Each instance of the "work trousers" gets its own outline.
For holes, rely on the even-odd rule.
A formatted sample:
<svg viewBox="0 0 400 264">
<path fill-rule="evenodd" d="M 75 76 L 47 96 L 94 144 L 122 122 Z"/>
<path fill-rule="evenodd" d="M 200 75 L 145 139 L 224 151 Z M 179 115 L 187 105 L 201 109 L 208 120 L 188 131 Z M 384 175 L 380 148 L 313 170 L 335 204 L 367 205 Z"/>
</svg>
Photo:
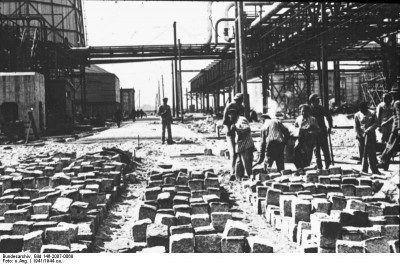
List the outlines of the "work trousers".
<svg viewBox="0 0 400 264">
<path fill-rule="evenodd" d="M 230 171 L 231 175 L 235 175 L 235 169 L 237 157 L 237 155 L 235 151 L 235 141 L 234 136 L 230 136 L 226 135 L 226 139 L 227 141 L 229 154 L 230 164 L 231 166 Z"/>
<path fill-rule="evenodd" d="M 387 143 L 391 135 L 392 127 L 391 123 L 386 125 L 381 127 L 381 131 L 382 135 L 381 139 L 382 143 Z"/>
<path fill-rule="evenodd" d="M 389 140 L 383 153 L 382 152 L 381 161 L 384 165 L 384 169 L 387 169 L 389 165 L 390 161 L 391 158 L 399 151 L 400 137 L 398 134 L 398 133 L 397 129 L 396 131 L 392 131 Z"/>
<path fill-rule="evenodd" d="M 326 133 L 320 133 L 316 138 L 316 142 L 314 152 L 318 169 L 322 169 L 321 149 L 322 151 L 324 156 L 325 164 L 326 168 L 329 168 L 331 161 L 330 152 L 328 142 L 328 134 Z"/>
<path fill-rule="evenodd" d="M 315 146 L 315 140 L 307 139 L 309 140 L 300 140 L 302 141 L 297 140 L 297 141 L 294 148 L 294 163 L 297 169 L 301 168 L 302 169 L 309 166 L 311 163 L 313 154 L 313 150 Z"/>
<path fill-rule="evenodd" d="M 162 141 L 164 144 L 165 140 L 165 132 L 166 128 L 168 132 L 168 137 L 167 142 L 171 142 L 172 140 L 171 123 L 170 121 L 166 120 L 162 120 Z"/>
<path fill-rule="evenodd" d="M 378 171 L 377 165 L 378 163 L 376 155 L 376 136 L 367 136 L 367 142 L 365 142 L 365 137 L 358 138 L 359 143 L 359 147 L 360 153 L 362 156 L 361 160 L 362 164 L 362 172 L 368 173 L 368 167 L 370 167 L 373 174 L 374 173 Z M 367 156 L 364 156 L 364 152 L 365 154 Z"/>
<path fill-rule="evenodd" d="M 279 141 L 270 141 L 266 143 L 266 154 L 265 167 L 272 167 L 274 161 L 276 162 L 277 170 L 280 171 L 284 170 L 284 150 L 285 144 Z"/>
<path fill-rule="evenodd" d="M 235 168 L 236 174 L 236 178 L 239 180 L 243 179 L 246 171 L 246 173 L 249 178 L 252 174 L 253 155 L 254 147 L 252 147 L 237 153 L 236 165 Z"/>
</svg>

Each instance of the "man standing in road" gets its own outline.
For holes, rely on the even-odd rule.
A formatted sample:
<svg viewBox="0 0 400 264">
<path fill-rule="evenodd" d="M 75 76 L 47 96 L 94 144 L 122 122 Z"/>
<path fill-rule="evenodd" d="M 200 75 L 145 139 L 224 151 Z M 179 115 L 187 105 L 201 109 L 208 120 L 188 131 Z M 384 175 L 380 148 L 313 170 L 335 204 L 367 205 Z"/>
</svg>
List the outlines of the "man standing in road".
<svg viewBox="0 0 400 264">
<path fill-rule="evenodd" d="M 233 124 L 228 116 L 228 111 L 232 109 L 236 110 L 238 115 L 240 116 L 244 116 L 244 106 L 242 105 L 243 101 L 243 93 L 239 93 L 234 96 L 234 101 L 228 104 L 227 105 L 224 110 L 223 116 L 223 120 L 222 121 L 226 131 L 226 139 L 228 144 L 228 148 L 230 157 L 231 165 L 231 176 L 235 176 L 235 170 L 236 158 L 237 156 L 235 152 L 235 133 L 232 133 L 231 128 Z"/>
<path fill-rule="evenodd" d="M 368 173 L 368 167 L 370 166 L 372 173 L 376 174 L 380 174 L 380 173 L 377 167 L 378 162 L 376 155 L 376 136 L 375 129 L 379 126 L 378 121 L 375 114 L 368 110 L 368 106 L 366 102 L 361 102 L 359 105 L 359 112 L 356 113 L 354 118 L 355 124 L 356 138 L 359 142 L 359 149 L 361 158 L 362 166 L 362 172 Z"/>
<path fill-rule="evenodd" d="M 385 93 L 383 97 L 383 102 L 379 103 L 376 110 L 377 117 L 379 124 L 379 130 L 382 134 L 381 142 L 386 144 L 389 139 L 392 129 L 392 125 L 393 119 L 391 118 L 393 114 L 393 108 L 391 104 L 392 102 L 392 97 L 389 93 Z"/>
<path fill-rule="evenodd" d="M 123 118 L 121 107 L 120 109 L 119 107 L 115 113 L 115 120 L 117 124 L 118 128 L 120 128 L 121 122 Z"/>
<path fill-rule="evenodd" d="M 165 142 L 165 130 L 167 127 L 168 135 L 167 144 L 173 144 L 174 142 L 172 139 L 171 126 L 172 122 L 172 118 L 170 106 L 167 104 L 168 100 L 168 98 L 164 98 L 163 101 L 163 105 L 160 106 L 158 110 L 158 114 L 161 118 L 162 126 L 162 144 L 166 143 Z"/>
<path fill-rule="evenodd" d="M 319 127 L 320 127 L 321 131 L 316 137 L 316 143 L 315 147 L 314 152 L 316 158 L 317 168 L 322 170 L 321 149 L 324 155 L 325 165 L 327 170 L 331 164 L 331 159 L 329 147 L 328 142 L 328 136 L 331 132 L 332 125 L 333 121 L 332 122 L 332 117 L 328 110 L 320 105 L 320 99 L 317 94 L 313 94 L 309 97 L 310 109 L 310 115 L 314 117 L 317 121 Z M 325 118 L 327 119 L 329 126 L 327 129 L 325 122 Z"/>
</svg>

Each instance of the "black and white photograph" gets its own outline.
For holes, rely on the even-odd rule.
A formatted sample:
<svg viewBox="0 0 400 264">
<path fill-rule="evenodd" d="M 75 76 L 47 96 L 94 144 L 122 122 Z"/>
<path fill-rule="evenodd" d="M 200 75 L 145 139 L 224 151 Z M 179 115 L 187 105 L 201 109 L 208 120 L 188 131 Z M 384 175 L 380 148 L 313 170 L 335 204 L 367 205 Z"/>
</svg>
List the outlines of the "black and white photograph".
<svg viewBox="0 0 400 264">
<path fill-rule="evenodd" d="M 400 201 L 400 4 L 387 2 L 149 1 L 120 0 L 0 0 L 0 258 L 2 263 L 16 264 L 127 263 L 138 262 L 171 263 L 184 262 L 205 263 L 278 261 L 282 263 L 324 262 L 373 263 L 395 260 L 390 253 L 399 253 Z M 355 255 L 335 254 L 321 258 L 301 253 L 360 253 Z M 196 253 L 281 253 L 264 255 L 200 254 Z M 362 253 L 389 253 L 372 257 L 360 257 Z M 193 253 L 197 255 L 165 254 L 159 253 Z"/>
</svg>

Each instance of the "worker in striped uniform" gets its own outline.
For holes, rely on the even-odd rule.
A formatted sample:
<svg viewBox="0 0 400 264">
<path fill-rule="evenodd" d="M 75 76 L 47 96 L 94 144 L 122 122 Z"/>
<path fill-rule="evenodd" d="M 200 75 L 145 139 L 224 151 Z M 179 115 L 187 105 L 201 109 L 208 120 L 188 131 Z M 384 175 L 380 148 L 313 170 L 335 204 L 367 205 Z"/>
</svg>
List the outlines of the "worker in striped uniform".
<svg viewBox="0 0 400 264">
<path fill-rule="evenodd" d="M 240 181 L 244 178 L 246 171 L 247 177 L 252 178 L 252 167 L 253 159 L 254 143 L 251 135 L 251 131 L 250 127 L 249 122 L 244 116 L 240 116 L 237 109 L 232 108 L 228 110 L 227 114 L 231 124 L 230 129 L 231 133 L 235 136 L 235 152 L 237 156 L 235 167 L 236 179 Z"/>
<path fill-rule="evenodd" d="M 261 128 L 261 141 L 259 154 L 259 158 L 256 164 L 260 164 L 265 161 L 264 169 L 271 168 L 274 162 L 276 162 L 277 170 L 280 171 L 284 170 L 284 150 L 285 146 L 289 140 L 290 134 L 289 130 L 277 119 L 272 119 L 267 115 L 261 115 L 266 119 L 265 122 Z M 265 157 L 266 155 L 267 159 L 265 160 Z"/>
</svg>

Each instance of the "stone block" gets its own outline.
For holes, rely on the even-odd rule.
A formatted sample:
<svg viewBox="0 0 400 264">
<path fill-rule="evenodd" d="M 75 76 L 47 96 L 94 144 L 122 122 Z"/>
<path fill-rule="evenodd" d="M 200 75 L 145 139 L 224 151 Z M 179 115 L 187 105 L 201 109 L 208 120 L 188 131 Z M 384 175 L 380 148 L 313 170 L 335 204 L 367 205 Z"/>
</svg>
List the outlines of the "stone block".
<svg viewBox="0 0 400 264">
<path fill-rule="evenodd" d="M 270 241 L 261 237 L 251 236 L 252 237 L 247 237 L 246 240 L 248 247 L 249 252 L 252 253 L 273 253 L 273 247 L 270 245 Z"/>
<path fill-rule="evenodd" d="M 176 217 L 172 215 L 167 214 L 163 214 L 157 213 L 155 217 L 154 224 L 162 224 L 168 226 L 168 227 L 176 225 Z"/>
<path fill-rule="evenodd" d="M 30 233 L 24 235 L 23 238 L 23 249 L 21 249 L 25 252 L 36 253 L 40 253 L 41 248 L 43 244 L 43 231 L 39 230 L 39 231 L 30 232 Z"/>
<path fill-rule="evenodd" d="M 189 233 L 193 233 L 193 228 L 191 224 L 187 224 L 189 225 L 183 225 L 171 226 L 170 229 L 170 234 L 171 236 L 177 234 Z"/>
<path fill-rule="evenodd" d="M 271 187 L 272 187 L 272 189 L 280 190 L 282 192 L 289 192 L 289 186 L 287 184 L 277 183 L 273 183 Z"/>
<path fill-rule="evenodd" d="M 32 230 L 34 222 L 28 221 L 18 221 L 13 224 L 13 228 L 12 233 L 14 235 L 24 235 L 30 233 Z"/>
<path fill-rule="evenodd" d="M 171 208 L 172 210 L 173 205 L 173 201 L 170 193 L 168 192 L 161 192 L 157 197 L 158 208 L 161 209 L 167 209 Z"/>
<path fill-rule="evenodd" d="M 398 240 L 399 238 L 399 226 L 398 224 L 396 225 L 386 225 L 382 226 L 381 232 L 383 237 L 388 240 Z"/>
<path fill-rule="evenodd" d="M 157 214 L 167 214 L 172 216 L 176 215 L 175 214 L 173 209 L 158 209 L 157 212 Z"/>
<path fill-rule="evenodd" d="M 390 249 L 390 253 L 400 253 L 399 240 L 393 240 L 388 242 Z"/>
<path fill-rule="evenodd" d="M 132 226 L 132 236 L 135 242 L 145 242 L 146 240 L 146 234 L 147 226 L 153 222 L 151 220 L 147 218 L 147 219 L 140 220 L 135 222 Z"/>
<path fill-rule="evenodd" d="M 168 230 L 168 226 L 164 225 L 156 224 L 149 224 L 147 227 L 146 236 L 146 240 L 148 248 L 149 247 L 162 246 L 168 249 L 169 243 Z"/>
<path fill-rule="evenodd" d="M 312 211 L 315 212 L 330 214 L 331 208 L 332 208 L 332 204 L 329 200 L 322 198 L 317 198 L 313 199 L 311 203 L 312 203 Z"/>
<path fill-rule="evenodd" d="M 176 195 L 173 200 L 173 204 L 174 206 L 177 205 L 184 204 L 188 205 L 189 203 L 189 197 L 185 196 Z"/>
<path fill-rule="evenodd" d="M 26 209 L 22 209 L 18 210 L 9 210 L 4 213 L 4 219 L 5 223 L 14 223 L 20 221 L 25 221 L 29 219 L 30 215 L 29 211 Z"/>
<path fill-rule="evenodd" d="M 296 199 L 292 201 L 292 215 L 296 224 L 300 221 L 302 221 L 309 222 L 310 220 L 311 209 L 311 205 L 310 201 L 300 200 L 302 199 Z"/>
<path fill-rule="evenodd" d="M 14 203 L 0 203 L 0 216 L 3 216 L 6 211 L 11 210 L 15 210 L 16 208 L 16 204 Z"/>
<path fill-rule="evenodd" d="M 138 220 L 146 219 L 149 218 L 153 223 L 156 216 L 157 208 L 154 206 L 143 204 L 142 204 L 139 209 L 139 216 Z"/>
<path fill-rule="evenodd" d="M 229 220 L 228 220 L 225 226 L 225 228 L 223 232 L 223 237 L 234 236 L 241 236 L 248 237 L 249 235 L 249 231 L 248 226 L 244 223 L 239 221 Z"/>
<path fill-rule="evenodd" d="M 302 237 L 304 230 L 311 230 L 311 224 L 309 222 L 299 221 L 297 225 L 296 242 L 301 245 L 302 241 Z"/>
<path fill-rule="evenodd" d="M 71 240 L 70 242 L 71 236 L 71 231 L 69 228 L 65 227 L 50 227 L 52 228 L 47 228 L 45 231 L 45 238 L 46 244 L 62 245 L 65 246 L 70 247 Z"/>
<path fill-rule="evenodd" d="M 400 209 L 399 204 L 387 204 L 383 205 L 383 215 L 400 215 Z"/>
<path fill-rule="evenodd" d="M 332 204 L 332 206 L 331 210 L 339 210 L 341 211 L 345 209 L 346 208 L 347 202 L 346 198 L 341 196 L 331 196 L 330 198 L 329 196 L 329 200 Z"/>
<path fill-rule="evenodd" d="M 230 236 L 228 237 L 222 237 L 221 242 L 221 252 L 224 253 L 244 253 L 245 239 L 245 237 L 243 236 Z"/>
<path fill-rule="evenodd" d="M 210 204 L 210 213 L 219 212 L 228 212 L 229 210 L 229 205 L 228 203 L 218 202 L 213 202 L 211 203 Z"/>
<path fill-rule="evenodd" d="M 205 202 L 201 203 L 190 204 L 191 209 L 191 213 L 192 215 L 197 214 L 208 214 L 209 210 L 209 206 L 208 203 L 203 203 Z"/>
<path fill-rule="evenodd" d="M 220 184 L 218 178 L 206 178 L 204 181 L 204 187 L 205 189 L 210 188 L 219 188 L 220 186 Z"/>
<path fill-rule="evenodd" d="M 158 187 L 146 188 L 145 193 L 145 200 L 157 200 L 158 195 L 160 194 L 162 189 L 161 188 L 161 187 L 156 186 Z"/>
<path fill-rule="evenodd" d="M 181 205 L 174 205 L 173 208 L 175 216 L 178 212 L 184 213 L 191 214 L 191 209 L 189 205 L 183 204 L 179 204 Z"/>
<path fill-rule="evenodd" d="M 170 244 L 169 247 L 170 249 L 170 253 L 194 253 L 194 249 L 195 245 L 194 246 L 195 241 L 194 236 L 192 233 L 182 233 L 184 234 L 179 234 L 171 235 L 169 239 Z"/>
<path fill-rule="evenodd" d="M 70 253 L 70 247 L 65 246 L 61 245 L 57 245 L 49 244 L 47 245 L 43 245 L 41 248 L 41 249 L 40 253 L 44 254 L 45 253 Z"/>
<path fill-rule="evenodd" d="M 38 203 L 33 205 L 33 213 L 36 214 L 50 214 L 50 210 L 52 205 L 51 203 Z"/>
<path fill-rule="evenodd" d="M 291 217 L 292 215 L 292 203 L 296 198 L 296 196 L 294 195 L 282 195 L 281 194 L 279 203 L 280 205 L 280 215 L 283 216 Z"/>
<path fill-rule="evenodd" d="M 195 228 L 202 226 L 206 226 L 210 225 L 210 218 L 208 214 L 193 214 L 195 215 L 191 215 L 191 223 L 194 229 Z"/>
<path fill-rule="evenodd" d="M 232 214 L 229 212 L 213 212 L 215 213 L 211 213 L 211 222 L 216 231 L 222 232 L 225 228 L 227 221 L 232 219 Z"/>
<path fill-rule="evenodd" d="M 268 189 L 267 193 L 266 200 L 267 205 L 274 205 L 279 206 L 280 198 L 280 194 L 281 196 L 282 191 L 275 189 L 271 189 L 273 188 L 269 189 Z"/>
<path fill-rule="evenodd" d="M 304 191 L 308 191 L 312 194 L 316 194 L 317 193 L 317 189 L 314 183 L 304 183 L 302 184 L 303 188 Z"/>
<path fill-rule="evenodd" d="M 191 179 L 193 180 L 189 180 L 188 185 L 191 191 L 198 190 L 203 190 L 204 188 L 204 181 L 199 179 Z"/>
<path fill-rule="evenodd" d="M 363 241 L 364 253 L 390 253 L 390 249 L 389 245 L 384 237 L 377 237 L 373 238 L 370 238 Z"/>
<path fill-rule="evenodd" d="M 52 206 L 51 209 L 51 213 L 54 215 L 66 214 L 69 213 L 70 207 L 73 202 L 73 200 L 68 198 L 62 197 L 58 197 Z"/>
<path fill-rule="evenodd" d="M 383 216 L 383 208 L 380 207 L 382 206 L 371 204 L 366 204 L 365 207 L 365 212 L 367 212 L 370 218 L 371 217 Z"/>
<path fill-rule="evenodd" d="M 368 196 L 372 196 L 373 192 L 372 194 L 372 188 L 369 186 L 355 186 L 355 196 L 359 197 Z"/>
<path fill-rule="evenodd" d="M 23 245 L 23 236 L 21 235 L 4 235 L 0 236 L 0 253 L 18 253 L 22 251 Z"/>
<path fill-rule="evenodd" d="M 341 226 L 340 222 L 332 220 L 326 219 L 321 219 L 319 222 L 319 226 L 317 236 L 318 246 L 321 248 L 335 249 L 336 247 L 336 241 L 340 238 L 341 234 Z"/>
<path fill-rule="evenodd" d="M 195 252 L 198 253 L 220 253 L 221 251 L 221 236 L 218 234 L 204 234 L 199 235 L 195 235 Z"/>
<path fill-rule="evenodd" d="M 355 194 L 356 186 L 351 184 L 342 184 L 341 186 L 343 194 L 347 197 L 348 196 L 355 196 Z"/>
<path fill-rule="evenodd" d="M 203 195 L 203 199 L 205 203 L 210 204 L 212 202 L 220 202 L 220 198 L 216 195 L 212 195 L 213 194 L 209 195 Z"/>
</svg>

